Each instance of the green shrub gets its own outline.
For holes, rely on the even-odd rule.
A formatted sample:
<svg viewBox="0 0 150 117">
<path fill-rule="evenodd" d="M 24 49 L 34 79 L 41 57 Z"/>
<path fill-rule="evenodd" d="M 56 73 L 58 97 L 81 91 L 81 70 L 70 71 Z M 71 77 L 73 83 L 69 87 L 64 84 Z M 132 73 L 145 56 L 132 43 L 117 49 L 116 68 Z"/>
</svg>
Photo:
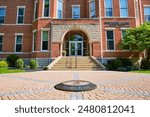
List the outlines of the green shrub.
<svg viewBox="0 0 150 117">
<path fill-rule="evenodd" d="M 113 69 L 116 70 L 120 67 L 122 67 L 122 61 L 118 59 L 117 59 L 112 62 L 113 66 Z"/>
<path fill-rule="evenodd" d="M 15 63 L 19 58 L 19 56 L 12 54 L 6 57 L 6 61 L 7 61 L 9 66 L 11 67 L 15 67 Z"/>
<path fill-rule="evenodd" d="M 140 68 L 143 69 L 150 69 L 150 62 L 148 60 L 144 59 L 141 61 L 141 65 Z"/>
<path fill-rule="evenodd" d="M 42 68 L 44 69 L 42 70 L 46 70 L 50 69 L 46 66 Z"/>
<path fill-rule="evenodd" d="M 33 60 L 30 60 L 29 66 L 30 64 L 30 69 L 37 69 L 38 65 L 36 60 L 32 59 Z"/>
<path fill-rule="evenodd" d="M 118 58 L 118 60 L 122 61 L 122 67 L 133 66 L 133 65 L 132 61 L 128 58 Z"/>
<path fill-rule="evenodd" d="M 16 62 L 16 68 L 19 69 L 23 69 L 24 63 L 24 62 L 22 59 L 18 59 Z"/>
<path fill-rule="evenodd" d="M 8 67 L 8 65 L 6 61 L 2 60 L 1 62 L 0 60 L 0 69 L 7 69 Z"/>
</svg>

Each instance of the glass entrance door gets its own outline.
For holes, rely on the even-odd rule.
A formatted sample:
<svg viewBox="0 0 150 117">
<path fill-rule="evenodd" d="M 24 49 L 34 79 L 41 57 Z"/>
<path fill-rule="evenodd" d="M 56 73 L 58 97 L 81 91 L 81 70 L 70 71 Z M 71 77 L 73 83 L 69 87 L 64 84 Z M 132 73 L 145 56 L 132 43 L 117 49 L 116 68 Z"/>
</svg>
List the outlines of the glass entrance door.
<svg viewBox="0 0 150 117">
<path fill-rule="evenodd" d="M 77 56 L 75 55 L 79 56 L 83 56 L 83 42 L 81 41 L 70 41 L 69 44 L 69 52 L 70 54 L 68 55 L 73 56 Z"/>
</svg>

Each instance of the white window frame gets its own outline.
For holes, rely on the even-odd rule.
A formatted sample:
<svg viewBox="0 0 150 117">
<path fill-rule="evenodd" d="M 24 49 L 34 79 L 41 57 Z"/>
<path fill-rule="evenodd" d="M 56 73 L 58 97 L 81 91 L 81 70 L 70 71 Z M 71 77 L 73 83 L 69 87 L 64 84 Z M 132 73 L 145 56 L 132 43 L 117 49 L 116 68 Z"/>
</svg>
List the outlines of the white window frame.
<svg viewBox="0 0 150 117">
<path fill-rule="evenodd" d="M 38 5 L 37 7 L 38 3 L 38 0 L 36 0 L 34 3 L 34 19 L 35 21 L 38 17 L 38 10 L 37 13 L 37 18 L 35 18 L 36 12 Z"/>
<path fill-rule="evenodd" d="M 15 45 L 14 52 L 17 53 L 22 53 L 23 45 L 23 38 L 24 34 L 22 33 L 15 33 Z M 16 48 L 17 42 L 16 44 L 17 40 L 17 36 L 22 36 L 22 44 L 21 42 L 22 45 L 21 52 L 16 52 Z"/>
<path fill-rule="evenodd" d="M 37 30 L 33 30 L 32 34 L 33 32 L 32 43 L 32 52 L 35 52 L 37 50 L 35 49 L 34 51 L 35 44 L 34 46 L 34 42 L 37 42 Z M 33 39 L 35 39 L 35 35 L 34 35 L 36 32 L 36 41 Z"/>
<path fill-rule="evenodd" d="M 81 17 L 80 18 L 81 12 L 80 14 L 81 10 L 80 12 L 81 8 L 80 10 L 80 5 L 72 5 L 72 19 L 80 19 Z M 79 18 L 74 18 L 73 15 L 73 11 L 74 7 L 79 7 Z"/>
<path fill-rule="evenodd" d="M 17 11 L 16 24 L 20 25 L 18 24 L 24 24 L 25 20 L 25 10 L 26 6 L 17 6 Z M 19 10 L 21 8 L 25 9 L 24 10 L 23 17 L 23 23 L 18 23 Z"/>
<path fill-rule="evenodd" d="M 48 16 L 44 16 L 45 3 L 45 0 L 43 0 L 43 4 L 42 17 L 43 17 L 45 18 L 50 17 L 50 4 L 51 6 L 50 1 L 52 0 L 49 0 L 49 12 Z"/>
<path fill-rule="evenodd" d="M 129 2 L 130 1 L 126 0 L 127 2 L 127 16 L 121 16 L 121 4 L 120 0 L 119 1 L 119 5 L 120 17 L 123 18 L 128 18 L 129 17 L 129 13 L 128 6 Z"/>
<path fill-rule="evenodd" d="M 109 18 L 110 17 L 110 18 L 114 17 L 114 7 L 113 0 L 112 1 L 112 16 L 107 16 L 106 15 L 106 4 L 105 0 L 104 1 L 105 11 L 104 9 L 105 13 L 105 17 Z"/>
<path fill-rule="evenodd" d="M 116 49 L 115 44 L 115 30 L 111 29 L 107 29 L 105 32 L 106 38 L 106 51 L 110 51 L 111 52 L 112 51 L 113 53 Z M 107 31 L 113 31 L 113 37 L 114 45 L 114 49 L 112 50 L 108 50 L 107 41 Z"/>
<path fill-rule="evenodd" d="M 63 18 L 63 0 L 62 0 L 61 1 L 62 1 L 62 17 L 60 18 L 58 18 L 58 1 L 60 1 L 60 0 L 59 0 L 57 0 L 57 7 L 56 16 L 58 19 L 62 19 Z"/>
<path fill-rule="evenodd" d="M 94 1 L 95 5 L 95 15 L 94 19 L 96 16 L 96 4 L 95 0 L 91 0 L 89 0 L 89 17 L 92 18 L 91 15 L 91 13 L 90 4 Z"/>
<path fill-rule="evenodd" d="M 5 24 L 6 12 L 7 6 L 0 6 L 0 8 L 5 8 L 5 14 L 4 19 L 4 23 L 0 23 L 1 24 Z"/>
<path fill-rule="evenodd" d="M 144 5 L 144 21 L 146 21 L 145 18 L 145 16 L 150 15 L 150 14 L 145 14 L 145 8 L 150 8 L 150 5 Z"/>
<path fill-rule="evenodd" d="M 0 33 L 0 36 L 2 36 L 2 43 L 0 43 L 2 46 L 2 51 L 0 51 L 1 54 L 3 51 L 3 45 L 4 37 L 4 33 Z"/>
<path fill-rule="evenodd" d="M 42 28 L 41 33 L 41 50 L 42 52 L 46 52 L 49 51 L 49 32 L 50 34 L 49 29 L 45 28 L 46 29 Z M 42 45 L 43 39 L 43 31 L 47 31 L 48 33 L 48 50 L 43 50 L 43 43 Z"/>
</svg>

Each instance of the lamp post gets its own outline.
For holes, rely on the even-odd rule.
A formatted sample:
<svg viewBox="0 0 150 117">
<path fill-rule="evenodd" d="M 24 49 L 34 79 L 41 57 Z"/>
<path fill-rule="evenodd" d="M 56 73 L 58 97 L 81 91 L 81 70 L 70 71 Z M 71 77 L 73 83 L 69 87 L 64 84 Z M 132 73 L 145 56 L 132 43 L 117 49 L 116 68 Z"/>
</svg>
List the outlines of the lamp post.
<svg viewBox="0 0 150 117">
<path fill-rule="evenodd" d="M 53 25 L 53 21 L 51 19 L 50 26 L 50 56 L 49 63 L 53 62 L 52 61 L 52 40 L 53 34 L 52 36 Z"/>
</svg>

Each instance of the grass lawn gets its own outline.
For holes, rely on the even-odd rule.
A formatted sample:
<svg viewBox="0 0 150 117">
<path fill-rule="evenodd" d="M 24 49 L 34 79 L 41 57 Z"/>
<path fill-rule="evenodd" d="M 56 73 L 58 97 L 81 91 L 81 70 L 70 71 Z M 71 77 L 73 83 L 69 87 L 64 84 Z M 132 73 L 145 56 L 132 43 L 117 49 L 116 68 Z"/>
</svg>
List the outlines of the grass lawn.
<svg viewBox="0 0 150 117">
<path fill-rule="evenodd" d="M 0 69 L 0 74 L 11 73 L 16 73 L 25 72 L 25 70 L 15 69 Z"/>
<path fill-rule="evenodd" d="M 146 73 L 150 74 L 150 70 L 135 70 L 130 72 L 139 73 Z"/>
</svg>

